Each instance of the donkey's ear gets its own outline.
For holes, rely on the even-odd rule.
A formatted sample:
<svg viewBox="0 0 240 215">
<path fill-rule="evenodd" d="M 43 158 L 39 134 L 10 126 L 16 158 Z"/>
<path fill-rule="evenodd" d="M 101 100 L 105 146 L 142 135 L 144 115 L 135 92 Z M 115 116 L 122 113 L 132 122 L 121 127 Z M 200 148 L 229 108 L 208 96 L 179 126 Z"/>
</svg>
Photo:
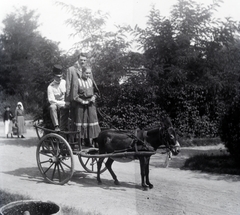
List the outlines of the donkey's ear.
<svg viewBox="0 0 240 215">
<path fill-rule="evenodd" d="M 168 117 L 167 116 L 164 120 L 164 124 L 166 128 L 173 127 L 172 124 L 171 119 Z"/>
<path fill-rule="evenodd" d="M 143 139 L 143 130 L 142 130 L 138 128 L 137 128 L 134 133 L 135 133 L 135 137 L 136 135 L 139 139 Z"/>
<path fill-rule="evenodd" d="M 165 126 L 164 120 L 161 120 L 160 123 L 160 127 L 162 128 L 166 127 Z"/>
</svg>

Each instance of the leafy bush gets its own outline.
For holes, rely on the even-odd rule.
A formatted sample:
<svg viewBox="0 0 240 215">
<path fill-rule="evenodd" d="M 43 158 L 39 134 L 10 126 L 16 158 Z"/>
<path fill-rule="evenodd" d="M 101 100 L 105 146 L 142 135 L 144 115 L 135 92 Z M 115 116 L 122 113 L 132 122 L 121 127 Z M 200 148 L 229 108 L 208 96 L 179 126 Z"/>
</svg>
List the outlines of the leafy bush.
<svg viewBox="0 0 240 215">
<path fill-rule="evenodd" d="M 153 126 L 159 123 L 160 119 L 164 112 L 162 110 L 154 101 L 154 99 L 150 99 L 151 94 L 148 87 L 147 89 L 144 85 L 134 85 L 134 87 L 126 84 L 119 87 L 111 88 L 111 90 L 105 90 L 104 95 L 100 104 L 99 105 L 102 112 L 100 115 L 100 125 L 103 127 L 115 127 L 119 129 L 129 129 L 142 128 L 148 126 Z"/>
<path fill-rule="evenodd" d="M 100 123 L 102 127 L 115 127 L 121 129 L 130 129 L 150 127 L 158 124 L 162 115 L 169 115 L 175 127 L 180 135 L 186 138 L 209 138 L 218 137 L 218 130 L 220 116 L 225 110 L 225 104 L 221 104 L 221 100 L 202 87 L 197 87 L 187 86 L 179 90 L 173 87 L 167 89 L 162 87 L 152 86 L 150 84 L 140 83 L 134 83 L 130 84 L 125 84 L 109 88 L 101 89 L 102 95 L 102 99 L 99 106 L 104 113 L 104 116 L 100 117 Z"/>
<path fill-rule="evenodd" d="M 239 157 L 240 151 L 240 116 L 239 112 L 240 108 L 240 98 L 238 95 L 234 100 L 228 111 L 226 113 L 222 118 L 219 131 L 221 140 L 222 140 L 232 156 L 239 162 L 240 160 L 240 155 Z"/>
<path fill-rule="evenodd" d="M 152 127 L 159 124 L 162 113 L 161 109 L 155 106 L 150 109 L 148 107 L 139 105 L 137 104 L 130 104 L 126 105 L 123 105 L 114 107 L 110 109 L 105 109 L 103 112 L 107 114 L 100 119 L 102 120 L 101 125 L 104 127 L 114 127 L 120 129 L 128 129 L 132 130 L 132 129 L 148 127 Z"/>
<path fill-rule="evenodd" d="M 214 94 L 208 89 L 204 87 L 200 86 L 185 85 L 184 87 L 174 87 L 167 89 L 166 87 L 159 89 L 158 98 L 158 103 L 164 111 L 165 109 L 169 115 L 173 120 L 174 124 L 181 132 L 184 137 L 193 138 L 214 137 L 218 137 L 218 128 L 220 116 L 225 109 L 225 104 L 221 103 L 222 99 L 218 95 Z"/>
</svg>

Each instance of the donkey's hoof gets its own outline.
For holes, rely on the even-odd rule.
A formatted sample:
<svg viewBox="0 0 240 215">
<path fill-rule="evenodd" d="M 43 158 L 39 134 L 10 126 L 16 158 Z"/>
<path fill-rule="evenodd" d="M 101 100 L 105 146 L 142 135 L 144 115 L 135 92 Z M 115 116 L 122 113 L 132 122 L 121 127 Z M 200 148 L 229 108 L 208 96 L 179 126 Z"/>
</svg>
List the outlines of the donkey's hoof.
<svg viewBox="0 0 240 215">
<path fill-rule="evenodd" d="M 116 185 L 120 185 L 119 181 L 114 181 L 115 186 Z"/>
<path fill-rule="evenodd" d="M 149 184 L 149 189 L 152 189 L 153 187 L 153 185 L 151 184 Z"/>
<path fill-rule="evenodd" d="M 147 187 L 143 187 L 143 191 L 148 191 L 148 187 L 146 186 Z"/>
<path fill-rule="evenodd" d="M 102 182 L 100 181 L 98 181 L 98 185 L 102 185 Z"/>
</svg>

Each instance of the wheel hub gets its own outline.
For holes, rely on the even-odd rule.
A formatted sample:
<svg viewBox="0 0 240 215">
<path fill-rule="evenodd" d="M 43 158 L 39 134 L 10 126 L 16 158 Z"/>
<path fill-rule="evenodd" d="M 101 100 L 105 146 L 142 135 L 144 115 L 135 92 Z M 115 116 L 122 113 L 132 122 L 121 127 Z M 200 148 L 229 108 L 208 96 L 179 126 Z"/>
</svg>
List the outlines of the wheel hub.
<svg viewBox="0 0 240 215">
<path fill-rule="evenodd" d="M 55 163 L 59 163 L 59 158 L 56 156 L 52 156 L 52 158 L 50 158 L 50 162 Z"/>
</svg>

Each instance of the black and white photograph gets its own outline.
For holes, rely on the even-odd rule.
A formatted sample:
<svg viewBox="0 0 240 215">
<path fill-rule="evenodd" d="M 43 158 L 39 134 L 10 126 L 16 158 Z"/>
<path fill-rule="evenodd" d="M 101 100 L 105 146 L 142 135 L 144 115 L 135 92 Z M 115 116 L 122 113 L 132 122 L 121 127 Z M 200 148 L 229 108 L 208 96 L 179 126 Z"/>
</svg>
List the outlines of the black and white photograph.
<svg viewBox="0 0 240 215">
<path fill-rule="evenodd" d="M 49 0 L 34 1 L 29 0 L 0 0 L 0 215 L 240 215 L 240 11 L 240 1 L 236 0 Z"/>
</svg>

